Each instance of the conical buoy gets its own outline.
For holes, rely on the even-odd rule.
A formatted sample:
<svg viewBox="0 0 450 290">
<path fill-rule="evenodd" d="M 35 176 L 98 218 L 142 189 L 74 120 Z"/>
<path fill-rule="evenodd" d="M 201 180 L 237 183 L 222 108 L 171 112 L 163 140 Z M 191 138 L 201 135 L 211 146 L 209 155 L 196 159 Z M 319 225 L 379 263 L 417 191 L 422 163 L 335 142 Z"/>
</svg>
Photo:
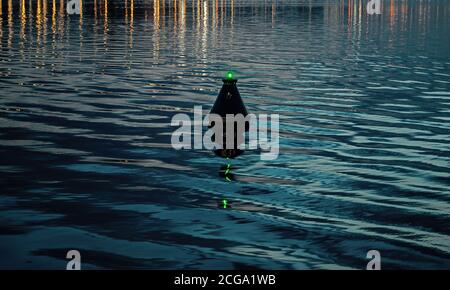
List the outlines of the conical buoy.
<svg viewBox="0 0 450 290">
<path fill-rule="evenodd" d="M 236 85 L 237 81 L 234 77 L 232 72 L 228 72 L 223 80 L 223 85 L 216 100 L 212 109 L 210 113 L 218 114 L 223 118 L 225 118 L 227 114 L 232 114 L 234 115 L 241 114 L 245 117 L 248 114 L 239 92 Z"/>
<path fill-rule="evenodd" d="M 222 117 L 223 125 L 223 149 L 214 150 L 217 156 L 233 158 L 240 155 L 245 151 L 238 149 L 239 144 L 237 144 L 237 129 L 235 123 L 233 136 L 226 136 L 226 115 L 234 115 L 242 114 L 245 118 L 248 114 L 236 84 L 238 80 L 234 78 L 233 72 L 227 72 L 226 76 L 223 80 L 223 84 L 218 96 L 209 114 L 216 114 Z M 225 148 L 227 138 L 234 138 L 235 148 Z M 245 125 L 245 131 L 250 130 L 247 122 Z M 209 125 L 212 127 L 213 123 Z"/>
</svg>

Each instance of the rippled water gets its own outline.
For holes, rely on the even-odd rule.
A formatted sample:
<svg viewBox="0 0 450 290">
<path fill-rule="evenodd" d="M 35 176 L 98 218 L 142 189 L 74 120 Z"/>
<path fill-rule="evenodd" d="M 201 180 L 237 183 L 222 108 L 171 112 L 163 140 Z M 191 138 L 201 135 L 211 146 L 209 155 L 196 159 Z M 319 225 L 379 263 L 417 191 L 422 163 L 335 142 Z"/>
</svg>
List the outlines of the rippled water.
<svg viewBox="0 0 450 290">
<path fill-rule="evenodd" d="M 66 15 L 59 1 L 46 0 L 24 1 L 2 1 L 0 56 L 0 258 L 0 268 L 65 268 L 68 249 L 80 250 L 83 268 L 211 269 L 254 268 L 279 269 L 328 269 L 347 268 L 366 269 L 368 249 L 380 250 L 383 268 L 450 268 L 450 162 L 450 3 L 446 1 L 383 1 L 382 15 L 367 16 L 363 1 L 135 1 L 95 1 L 83 1 L 83 15 Z M 280 113 L 280 157 L 273 161 L 261 161 L 257 152 L 249 151 L 232 161 L 236 181 L 228 182 L 218 174 L 225 161 L 206 150 L 173 150 L 170 145 L 172 115 L 183 111 L 192 114 L 194 105 L 201 105 L 208 113 L 220 89 L 223 73 L 230 68 L 236 71 L 240 91 L 249 113 Z M 217 202 L 225 198 L 233 204 L 231 209 L 218 209 Z"/>
</svg>

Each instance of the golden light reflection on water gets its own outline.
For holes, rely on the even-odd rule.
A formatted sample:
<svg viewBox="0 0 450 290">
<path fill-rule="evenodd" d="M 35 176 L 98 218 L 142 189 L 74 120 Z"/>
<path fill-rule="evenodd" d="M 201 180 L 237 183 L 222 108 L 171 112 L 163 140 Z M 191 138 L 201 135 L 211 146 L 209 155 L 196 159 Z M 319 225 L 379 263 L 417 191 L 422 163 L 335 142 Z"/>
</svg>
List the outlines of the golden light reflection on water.
<svg viewBox="0 0 450 290">
<path fill-rule="evenodd" d="M 160 44 L 160 0 L 155 0 L 154 3 L 154 23 L 153 44 L 153 59 L 155 60 L 159 60 Z"/>
<path fill-rule="evenodd" d="M 64 16 L 66 8 L 64 1 L 65 0 L 60 0 L 59 7 L 59 14 L 57 22 L 58 32 L 60 39 L 62 39 L 63 38 L 65 29 L 64 30 L 65 22 Z"/>
<path fill-rule="evenodd" d="M 56 0 L 52 0 L 52 32 L 53 36 L 55 35 L 56 31 Z"/>
<path fill-rule="evenodd" d="M 180 56 L 184 58 L 186 54 L 185 36 L 186 34 L 186 2 L 187 1 L 183 0 L 179 2 L 181 3 L 180 4 L 179 23 L 180 27 L 178 35 L 178 40 L 179 46 Z"/>
<path fill-rule="evenodd" d="M 94 17 L 96 22 L 95 23 L 96 25 L 97 21 L 97 16 L 98 18 L 97 9 L 97 0 L 94 0 L 93 8 L 94 12 Z"/>
<path fill-rule="evenodd" d="M 108 42 L 109 38 L 108 37 L 109 29 L 108 10 L 108 0 L 102 0 L 103 2 L 103 10 L 101 10 L 101 14 L 102 12 L 104 16 L 104 23 L 103 38 L 103 42 L 105 51 L 108 51 Z"/>
<path fill-rule="evenodd" d="M 43 16 L 43 28 L 44 42 L 45 44 L 47 36 L 48 30 L 47 32 L 48 19 L 47 14 L 48 16 L 48 9 L 47 0 L 43 0 L 43 12 L 42 10 Z"/>
<path fill-rule="evenodd" d="M 204 59 L 204 61 L 207 57 L 207 48 L 208 36 L 208 20 L 209 16 L 208 11 L 208 4 L 206 0 L 204 0 L 203 3 L 202 12 L 203 12 L 202 16 L 203 24 L 202 34 L 201 41 L 201 45 L 202 59 Z"/>
<path fill-rule="evenodd" d="M 80 62 L 82 59 L 82 54 L 81 54 L 83 46 L 84 41 L 83 28 L 83 0 L 80 0 L 80 7 L 79 24 L 79 44 L 80 58 Z"/>
<path fill-rule="evenodd" d="M 36 39 L 37 43 L 40 44 L 41 36 L 42 15 L 41 6 L 41 0 L 35 0 L 37 1 L 36 18 L 36 30 L 37 34 Z"/>
<path fill-rule="evenodd" d="M 80 26 L 80 30 L 82 29 L 83 19 L 83 0 L 79 0 L 80 2 L 80 11 L 79 20 Z"/>
<path fill-rule="evenodd" d="M 104 30 L 106 34 L 108 30 L 108 0 L 102 0 L 104 3 L 103 8 L 103 12 L 102 10 L 104 17 Z"/>
<path fill-rule="evenodd" d="M 173 20 L 173 28 L 175 33 L 176 33 L 177 27 L 177 22 L 178 18 L 177 17 L 177 0 L 172 0 L 173 2 L 173 15 L 169 15 Z"/>
<path fill-rule="evenodd" d="M 14 32 L 13 21 L 13 7 L 12 0 L 8 0 L 8 45 L 7 45 L 10 50 L 12 46 Z"/>
<path fill-rule="evenodd" d="M 133 48 L 133 41 L 134 23 L 134 0 L 130 0 L 130 18 L 129 35 L 129 47 L 132 48 Z"/>
<path fill-rule="evenodd" d="M 231 13 L 231 17 L 230 22 L 232 26 L 234 23 L 234 12 L 235 8 L 234 4 L 234 0 L 231 0 L 231 9 L 230 7 Z"/>
<path fill-rule="evenodd" d="M 187 25 L 191 25 L 195 35 L 199 41 L 195 47 L 203 58 L 207 57 L 210 44 L 216 41 L 217 35 L 223 27 L 227 28 L 232 42 L 238 20 L 246 9 L 250 9 L 253 16 L 264 16 L 273 28 L 284 21 L 276 16 L 285 11 L 277 0 L 267 0 L 263 2 L 254 1 L 245 3 L 245 10 L 242 6 L 243 1 L 231 0 L 146 0 L 141 1 L 127 0 L 120 1 L 121 13 L 117 13 L 117 1 L 102 0 L 80 1 L 80 16 L 66 15 L 66 0 L 6 0 L 6 26 L 1 25 L 0 38 L 8 37 L 0 44 L 12 49 L 14 45 L 15 21 L 17 21 L 17 32 L 20 45 L 23 49 L 26 42 L 35 39 L 37 44 L 45 43 L 49 32 L 53 36 L 53 40 L 63 40 L 71 19 L 79 17 L 80 48 L 85 36 L 83 32 L 93 22 L 94 36 L 103 25 L 103 40 L 106 51 L 112 23 L 123 17 L 126 27 L 125 32 L 129 48 L 136 47 L 136 17 L 144 16 L 145 23 L 152 25 L 153 43 L 153 57 L 158 60 L 161 43 L 162 30 L 173 32 L 172 37 L 177 42 L 180 53 L 184 53 L 186 48 L 186 33 Z M 346 29 L 348 37 L 356 43 L 363 37 L 367 37 L 375 29 L 384 29 L 390 33 L 387 37 L 394 39 L 398 32 L 409 31 L 414 26 L 418 33 L 425 35 L 431 26 L 440 22 L 430 16 L 449 17 L 449 6 L 430 5 L 427 1 L 415 2 L 413 6 L 410 1 L 385 0 L 381 15 L 367 16 L 365 0 L 326 0 L 319 14 L 310 3 L 303 11 L 307 24 L 312 26 L 317 19 L 322 19 L 324 24 L 335 29 Z M 0 1 L 0 24 L 4 21 L 3 1 Z M 46 30 L 51 21 L 51 30 Z"/>
<path fill-rule="evenodd" d="M 3 12 L 2 12 L 3 10 L 2 1 L 0 1 L 0 27 L 2 28 L 3 26 Z M 3 30 L 4 29 L 0 29 L 0 50 L 3 46 L 2 40 L 3 38 Z"/>
<path fill-rule="evenodd" d="M 26 11 L 25 0 L 21 0 L 21 20 L 20 38 L 22 41 L 22 43 L 20 44 L 24 45 L 25 36 L 26 22 Z"/>
</svg>

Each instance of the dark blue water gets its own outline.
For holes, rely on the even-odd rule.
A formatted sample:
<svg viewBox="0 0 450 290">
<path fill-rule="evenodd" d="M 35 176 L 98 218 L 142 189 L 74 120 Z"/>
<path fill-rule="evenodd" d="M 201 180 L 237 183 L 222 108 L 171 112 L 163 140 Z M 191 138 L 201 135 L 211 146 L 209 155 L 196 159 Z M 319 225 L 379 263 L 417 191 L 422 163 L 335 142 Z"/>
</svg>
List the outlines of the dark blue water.
<svg viewBox="0 0 450 290">
<path fill-rule="evenodd" d="M 383 269 L 450 269 L 450 1 L 383 1 L 382 15 L 368 16 L 364 8 L 366 1 L 122 1 L 94 1 L 83 1 L 83 15 L 65 15 L 65 7 L 52 0 L 2 1 L 0 39 L 0 268 L 65 269 L 67 250 L 80 250 L 83 269 L 222 269 L 245 268 L 285 269 L 366 269 L 366 252 L 373 249 L 380 251 Z M 249 151 L 232 161 L 235 180 L 228 183 L 218 172 L 227 162 L 206 150 L 173 150 L 170 144 L 172 115 L 182 112 L 192 114 L 194 105 L 201 105 L 208 113 L 219 91 L 223 74 L 228 68 L 236 71 L 240 91 L 249 113 L 280 113 L 280 155 L 275 161 L 261 161 L 259 152 Z M 219 209 L 216 203 L 226 198 L 233 208 Z"/>
</svg>

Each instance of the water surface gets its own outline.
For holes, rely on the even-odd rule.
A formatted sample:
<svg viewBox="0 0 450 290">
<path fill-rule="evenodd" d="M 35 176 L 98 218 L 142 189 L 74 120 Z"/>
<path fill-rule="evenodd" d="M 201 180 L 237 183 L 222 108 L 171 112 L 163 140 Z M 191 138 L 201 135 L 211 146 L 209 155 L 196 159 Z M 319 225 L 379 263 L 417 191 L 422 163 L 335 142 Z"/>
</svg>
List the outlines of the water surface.
<svg viewBox="0 0 450 290">
<path fill-rule="evenodd" d="M 382 15 L 367 16 L 364 1 L 102 1 L 83 1 L 83 15 L 67 15 L 60 1 L 44 0 L 2 1 L 0 55 L 0 268 L 65 269 L 67 250 L 80 250 L 84 269 L 229 269 L 240 268 L 289 269 L 365 269 L 367 250 L 380 250 L 383 269 L 450 269 L 450 54 L 450 3 L 446 1 L 383 1 Z M 206 150 L 173 150 L 170 145 L 172 115 L 182 112 L 190 114 L 198 104 L 208 113 L 220 89 L 223 73 L 230 68 L 237 73 L 239 90 L 250 113 L 280 113 L 280 155 L 275 161 L 261 161 L 259 152 L 250 151 L 232 161 L 236 181 L 228 182 L 218 174 L 227 161 Z M 216 208 L 219 200 L 229 199 L 233 207 L 227 210 Z"/>
</svg>

